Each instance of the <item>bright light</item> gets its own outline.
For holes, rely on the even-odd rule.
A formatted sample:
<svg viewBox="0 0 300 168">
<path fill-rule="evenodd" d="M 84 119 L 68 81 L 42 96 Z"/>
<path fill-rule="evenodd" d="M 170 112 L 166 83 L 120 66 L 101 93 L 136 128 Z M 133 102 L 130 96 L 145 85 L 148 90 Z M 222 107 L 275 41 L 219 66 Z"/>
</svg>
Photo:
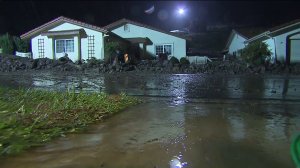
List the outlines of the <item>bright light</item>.
<svg viewBox="0 0 300 168">
<path fill-rule="evenodd" d="M 178 13 L 182 15 L 182 13 L 183 15 L 185 11 L 184 10 L 184 9 L 180 8 L 178 11 Z"/>
</svg>

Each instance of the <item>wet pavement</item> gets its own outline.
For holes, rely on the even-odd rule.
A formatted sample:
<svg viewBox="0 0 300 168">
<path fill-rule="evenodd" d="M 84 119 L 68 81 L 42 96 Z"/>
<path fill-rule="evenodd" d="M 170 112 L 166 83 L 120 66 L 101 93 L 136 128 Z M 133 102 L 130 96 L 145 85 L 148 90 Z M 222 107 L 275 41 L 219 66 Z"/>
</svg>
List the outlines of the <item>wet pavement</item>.
<svg viewBox="0 0 300 168">
<path fill-rule="evenodd" d="M 146 102 L 128 109 L 101 123 L 90 126 L 88 130 L 80 134 L 72 134 L 60 138 L 44 146 L 27 151 L 20 155 L 0 159 L 0 167 L 15 168 L 44 168 L 79 168 L 83 167 L 96 168 L 105 167 L 109 168 L 122 167 L 169 168 L 170 164 L 180 163 L 183 167 L 226 168 L 238 167 L 261 168 L 269 167 L 276 168 L 294 168 L 289 152 L 290 139 L 295 133 L 300 131 L 300 102 L 300 79 L 296 76 L 238 76 L 206 75 L 202 74 L 186 75 L 148 74 L 148 75 L 128 73 L 111 75 L 95 75 L 55 74 L 48 72 L 30 74 L 0 73 L 0 84 L 13 87 L 22 86 L 53 90 L 81 90 L 90 92 L 103 91 L 110 93 L 117 93 L 124 92 L 130 95 L 139 96 Z"/>
</svg>

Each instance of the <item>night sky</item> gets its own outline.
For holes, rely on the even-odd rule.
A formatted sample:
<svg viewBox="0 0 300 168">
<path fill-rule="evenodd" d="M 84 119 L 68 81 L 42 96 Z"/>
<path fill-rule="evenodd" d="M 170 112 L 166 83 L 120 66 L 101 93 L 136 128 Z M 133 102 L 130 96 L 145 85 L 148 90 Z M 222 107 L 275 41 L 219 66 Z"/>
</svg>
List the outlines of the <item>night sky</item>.
<svg viewBox="0 0 300 168">
<path fill-rule="evenodd" d="M 296 19 L 300 19 L 300 2 L 292 1 L 288 2 L 284 1 L 277 1 L 273 2 L 269 1 L 264 2 L 254 1 L 255 2 L 247 1 L 169 1 L 92 1 L 56 1 L 4 1 L 0 0 L 0 34 L 7 32 L 14 35 L 20 35 L 57 17 L 62 15 L 68 17 L 99 26 L 104 26 L 108 24 L 124 17 L 133 20 L 166 30 L 182 29 L 188 26 L 195 31 L 203 31 L 206 25 L 213 24 L 250 25 L 251 26 L 274 26 Z M 186 11 L 185 15 L 180 16 L 175 12 L 179 7 L 184 7 Z M 152 6 L 154 4 L 155 10 L 152 14 L 145 14 L 144 11 Z"/>
</svg>

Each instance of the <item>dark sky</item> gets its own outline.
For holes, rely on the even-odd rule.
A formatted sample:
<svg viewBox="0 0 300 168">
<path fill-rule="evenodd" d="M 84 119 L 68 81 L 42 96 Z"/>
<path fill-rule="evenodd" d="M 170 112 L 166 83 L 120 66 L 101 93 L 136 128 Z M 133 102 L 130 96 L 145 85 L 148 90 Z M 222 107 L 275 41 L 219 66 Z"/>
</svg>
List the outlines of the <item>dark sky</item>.
<svg viewBox="0 0 300 168">
<path fill-rule="evenodd" d="M 294 1 L 277 1 L 273 2 L 269 1 L 262 2 L 258 1 L 173 1 L 101 1 L 86 1 L 82 0 L 72 1 L 57 0 L 53 1 L 4 1 L 0 0 L 0 34 L 7 32 L 15 35 L 19 35 L 53 19 L 61 15 L 82 21 L 99 26 L 104 26 L 123 17 L 167 30 L 180 29 L 193 23 L 195 28 L 204 27 L 208 24 L 213 24 L 218 23 L 225 24 L 267 26 L 273 26 L 296 19 L 300 18 L 300 2 Z M 181 5 L 187 9 L 185 16 L 180 16 L 176 15 L 175 10 Z M 155 11 L 149 15 L 145 14 L 144 11 L 153 5 L 155 6 Z"/>
</svg>

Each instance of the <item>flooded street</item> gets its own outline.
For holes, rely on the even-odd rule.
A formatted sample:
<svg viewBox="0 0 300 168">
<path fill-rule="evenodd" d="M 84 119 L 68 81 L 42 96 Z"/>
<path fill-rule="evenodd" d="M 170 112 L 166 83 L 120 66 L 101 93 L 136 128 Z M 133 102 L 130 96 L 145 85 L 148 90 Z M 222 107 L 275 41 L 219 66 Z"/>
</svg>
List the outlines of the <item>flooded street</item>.
<svg viewBox="0 0 300 168">
<path fill-rule="evenodd" d="M 55 74 L 48 72 L 42 73 L 30 74 L 4 73 L 0 74 L 1 85 L 16 87 L 20 86 L 51 90 L 69 90 L 94 92 L 101 91 L 113 94 L 123 92 L 143 99 L 144 103 L 126 110 L 101 123 L 92 125 L 85 132 L 78 134 L 71 134 L 57 139 L 42 147 L 35 148 L 16 156 L 12 156 L 5 158 L 0 158 L 0 167 L 9 168 L 112 168 L 120 167 L 127 168 L 169 168 L 170 162 L 179 164 L 183 167 L 194 168 L 231 168 L 235 167 L 258 168 L 270 167 L 275 168 L 295 168 L 291 159 L 289 150 L 292 135 L 300 131 L 300 79 L 296 76 L 283 77 L 279 76 L 231 76 L 194 74 L 184 75 L 169 75 L 165 74 L 153 75 L 130 74 L 122 73 L 115 75 L 93 75 Z"/>
</svg>

